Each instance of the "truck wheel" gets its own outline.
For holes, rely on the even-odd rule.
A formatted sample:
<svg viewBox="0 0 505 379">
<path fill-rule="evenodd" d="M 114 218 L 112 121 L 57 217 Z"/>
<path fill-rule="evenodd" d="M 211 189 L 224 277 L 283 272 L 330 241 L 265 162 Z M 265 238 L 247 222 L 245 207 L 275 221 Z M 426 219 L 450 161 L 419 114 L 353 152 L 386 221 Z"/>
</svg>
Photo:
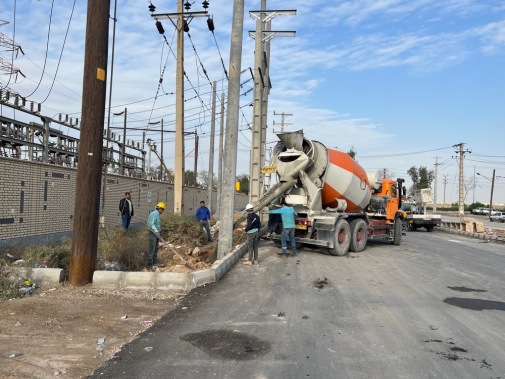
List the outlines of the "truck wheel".
<svg viewBox="0 0 505 379">
<path fill-rule="evenodd" d="M 363 219 L 355 219 L 350 223 L 350 227 L 351 237 L 350 246 L 349 250 L 352 252 L 360 252 L 365 250 L 367 242 L 368 234 L 368 229 L 366 223 Z"/>
<path fill-rule="evenodd" d="M 432 225 L 428 225 L 430 226 L 426 226 L 427 233 L 428 232 L 433 232 L 434 226 Z"/>
<path fill-rule="evenodd" d="M 334 247 L 329 249 L 331 255 L 338 256 L 344 256 L 348 254 L 351 241 L 351 235 L 349 223 L 345 219 L 341 219 L 337 222 L 335 231 L 334 242 Z"/>
<path fill-rule="evenodd" d="M 402 231 L 401 222 L 402 222 L 398 217 L 395 221 L 394 226 L 394 234 L 392 244 L 398 246 L 400 245 L 402 236 Z"/>
</svg>

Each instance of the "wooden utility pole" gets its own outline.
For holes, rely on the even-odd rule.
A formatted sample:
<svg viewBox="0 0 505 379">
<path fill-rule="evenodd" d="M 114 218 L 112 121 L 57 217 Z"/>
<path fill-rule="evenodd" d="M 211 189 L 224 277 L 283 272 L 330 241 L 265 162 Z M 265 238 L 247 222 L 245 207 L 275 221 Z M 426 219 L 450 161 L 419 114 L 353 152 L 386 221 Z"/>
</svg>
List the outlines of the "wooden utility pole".
<svg viewBox="0 0 505 379">
<path fill-rule="evenodd" d="M 96 265 L 100 199 L 100 190 L 103 162 L 103 131 L 106 95 L 106 81 L 110 0 L 88 0 L 83 87 L 82 115 L 75 200 L 69 280 L 69 284 L 81 286 L 92 282 L 93 275 Z"/>
<path fill-rule="evenodd" d="M 224 154 L 223 175 L 223 183 L 221 196 L 220 209 L 220 233 L 218 241 L 218 246 L 217 259 L 221 259 L 232 250 L 233 238 L 234 210 L 235 202 L 235 188 L 238 132 L 239 112 L 240 84 L 241 65 L 244 16 L 244 0 L 233 0 L 233 6 L 232 29 L 231 35 L 229 73 L 228 98 L 228 108 L 226 118 L 226 133 Z"/>
</svg>

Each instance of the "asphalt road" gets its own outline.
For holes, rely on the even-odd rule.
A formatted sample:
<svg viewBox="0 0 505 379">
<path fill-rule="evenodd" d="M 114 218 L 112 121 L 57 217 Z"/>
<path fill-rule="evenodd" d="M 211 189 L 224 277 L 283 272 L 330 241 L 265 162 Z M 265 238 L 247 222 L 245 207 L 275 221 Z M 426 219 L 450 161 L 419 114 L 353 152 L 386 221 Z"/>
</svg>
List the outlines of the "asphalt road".
<svg viewBox="0 0 505 379">
<path fill-rule="evenodd" d="M 439 232 L 428 233 L 422 230 L 408 233 L 401 246 L 371 242 L 364 252 L 346 257 L 335 257 L 322 254 L 314 250 L 302 249 L 298 258 L 282 258 L 277 256 L 275 247 L 269 242 L 261 242 L 259 266 L 246 266 L 239 263 L 218 283 L 196 289 L 179 306 L 125 348 L 94 374 L 93 378 L 354 378 L 505 378 L 505 246 Z"/>
</svg>

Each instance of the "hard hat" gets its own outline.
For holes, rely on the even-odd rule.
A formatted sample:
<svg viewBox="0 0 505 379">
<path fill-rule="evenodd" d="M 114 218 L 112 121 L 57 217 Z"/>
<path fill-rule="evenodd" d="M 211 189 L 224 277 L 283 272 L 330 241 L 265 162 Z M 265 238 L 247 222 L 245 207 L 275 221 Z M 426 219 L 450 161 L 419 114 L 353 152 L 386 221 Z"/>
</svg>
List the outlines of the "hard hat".
<svg viewBox="0 0 505 379">
<path fill-rule="evenodd" d="M 250 204 L 247 204 L 245 208 L 246 210 L 250 210 L 251 208 L 251 210 L 255 207 L 253 205 L 249 203 Z"/>
<path fill-rule="evenodd" d="M 156 208 L 166 209 L 166 204 L 163 202 L 159 202 L 156 206 Z"/>
</svg>

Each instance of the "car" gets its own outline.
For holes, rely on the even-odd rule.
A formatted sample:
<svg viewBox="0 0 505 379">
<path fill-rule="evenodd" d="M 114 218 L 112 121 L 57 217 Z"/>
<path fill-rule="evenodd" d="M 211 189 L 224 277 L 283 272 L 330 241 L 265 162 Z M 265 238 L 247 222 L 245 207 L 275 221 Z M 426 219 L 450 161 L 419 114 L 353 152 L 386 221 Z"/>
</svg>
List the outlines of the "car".
<svg viewBox="0 0 505 379">
<path fill-rule="evenodd" d="M 500 212 L 498 211 L 496 212 L 490 216 L 490 221 L 503 222 L 505 222 L 505 212 Z"/>
<path fill-rule="evenodd" d="M 481 207 L 477 207 L 479 208 L 475 208 L 470 212 L 473 214 L 480 215 L 484 213 L 482 213 L 485 208 Z"/>
</svg>

